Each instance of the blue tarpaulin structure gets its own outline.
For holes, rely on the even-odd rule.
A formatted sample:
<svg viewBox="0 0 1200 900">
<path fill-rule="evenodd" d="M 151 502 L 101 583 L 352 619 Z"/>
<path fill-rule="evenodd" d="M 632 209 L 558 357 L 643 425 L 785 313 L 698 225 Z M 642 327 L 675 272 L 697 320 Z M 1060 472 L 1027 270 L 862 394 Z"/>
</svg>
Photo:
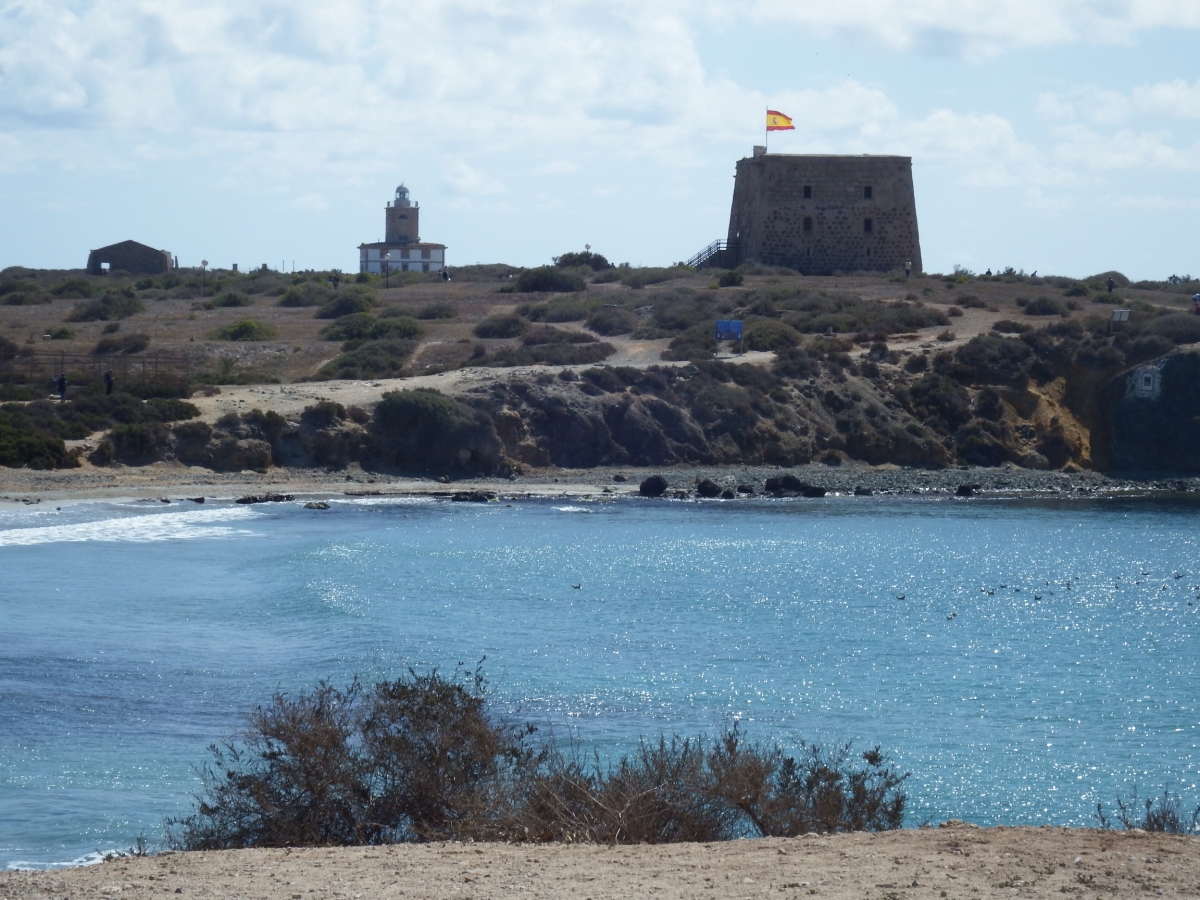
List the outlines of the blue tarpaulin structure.
<svg viewBox="0 0 1200 900">
<path fill-rule="evenodd" d="M 716 325 L 716 341 L 729 340 L 734 340 L 741 341 L 743 334 L 743 322 L 740 320 L 717 320 Z"/>
</svg>

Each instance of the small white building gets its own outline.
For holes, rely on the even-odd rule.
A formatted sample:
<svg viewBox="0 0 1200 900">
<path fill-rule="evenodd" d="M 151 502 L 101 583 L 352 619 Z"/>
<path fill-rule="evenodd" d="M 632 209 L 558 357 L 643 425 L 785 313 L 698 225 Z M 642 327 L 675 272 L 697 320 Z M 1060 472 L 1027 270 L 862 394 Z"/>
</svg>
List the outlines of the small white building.
<svg viewBox="0 0 1200 900">
<path fill-rule="evenodd" d="M 445 245 L 421 241 L 419 235 L 419 205 L 410 201 L 408 189 L 402 183 L 396 190 L 394 199 L 385 206 L 385 238 L 383 242 L 359 244 L 360 258 L 360 272 L 383 274 L 390 272 L 441 272 L 445 267 Z"/>
</svg>

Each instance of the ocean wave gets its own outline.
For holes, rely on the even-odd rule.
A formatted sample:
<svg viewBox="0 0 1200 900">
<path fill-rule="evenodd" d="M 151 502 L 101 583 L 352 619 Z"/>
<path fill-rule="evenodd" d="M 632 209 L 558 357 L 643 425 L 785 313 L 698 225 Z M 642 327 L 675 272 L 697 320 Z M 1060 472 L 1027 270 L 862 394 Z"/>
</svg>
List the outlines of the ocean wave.
<svg viewBox="0 0 1200 900">
<path fill-rule="evenodd" d="M 554 510 L 566 513 L 590 513 L 593 511 L 585 507 L 577 506 L 555 506 Z"/>
<path fill-rule="evenodd" d="M 5 868 L 10 871 L 41 871 L 95 865 L 103 863 L 107 854 L 129 852 L 115 849 L 105 852 L 97 850 L 71 860 L 46 862 L 38 861 L 15 860 L 8 863 Z"/>
<path fill-rule="evenodd" d="M 188 540 L 230 536 L 236 534 L 251 534 L 247 530 L 233 527 L 234 523 L 250 520 L 258 515 L 254 510 L 246 507 L 220 507 L 210 509 L 169 512 L 165 511 L 49 526 L 38 526 L 0 530 L 0 546 L 29 546 L 51 543 L 76 542 L 156 542 L 172 540 Z"/>
</svg>

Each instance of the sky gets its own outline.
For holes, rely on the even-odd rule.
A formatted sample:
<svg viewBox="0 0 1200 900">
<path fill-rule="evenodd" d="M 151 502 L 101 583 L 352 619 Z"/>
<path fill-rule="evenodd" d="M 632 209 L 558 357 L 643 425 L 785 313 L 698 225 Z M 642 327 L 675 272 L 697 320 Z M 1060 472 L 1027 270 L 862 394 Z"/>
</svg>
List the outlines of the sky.
<svg viewBox="0 0 1200 900">
<path fill-rule="evenodd" d="M 357 270 L 357 244 L 382 239 L 385 204 L 402 181 L 421 205 L 421 239 L 445 243 L 450 266 L 490 261 L 530 267 L 586 245 L 616 261 L 659 266 L 682 260 L 726 234 L 735 162 L 762 141 L 766 107 L 792 115 L 796 131 L 771 134 L 771 152 L 911 155 L 925 270 L 1016 268 L 1079 277 L 1115 268 L 1136 279 L 1200 272 L 1196 225 L 1200 210 L 1200 0 L 597 0 L 203 0 L 0 0 L 0 267 L 82 268 L 89 250 L 130 238 L 173 252 L 184 265 Z"/>
</svg>

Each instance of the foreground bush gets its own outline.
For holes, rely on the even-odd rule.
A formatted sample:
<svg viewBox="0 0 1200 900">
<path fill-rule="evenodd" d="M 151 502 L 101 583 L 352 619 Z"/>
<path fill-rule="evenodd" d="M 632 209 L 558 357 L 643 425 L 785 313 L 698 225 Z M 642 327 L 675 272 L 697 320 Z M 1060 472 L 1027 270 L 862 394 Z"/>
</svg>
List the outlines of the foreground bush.
<svg viewBox="0 0 1200 900">
<path fill-rule="evenodd" d="M 203 783 L 193 814 L 168 822 L 168 844 L 177 849 L 199 850 L 262 847 L 374 844 L 442 840 L 561 840 L 624 843 L 728 840 L 736 837 L 892 829 L 901 826 L 906 798 L 901 788 L 905 777 L 890 770 L 878 748 L 854 758 L 846 745 L 829 750 L 806 744 L 792 757 L 776 745 L 750 744 L 736 725 L 714 741 L 675 737 L 640 742 L 635 751 L 609 764 L 539 738 L 535 728 L 503 721 L 489 711 L 479 670 L 472 675 L 409 674 L 368 688 L 356 682 L 344 691 L 323 683 L 314 691 L 293 697 L 281 694 L 249 715 L 244 733 L 211 751 L 214 758 L 201 772 Z"/>
<path fill-rule="evenodd" d="M 1113 817 L 1126 830 L 1138 829 L 1148 832 L 1175 834 L 1200 834 L 1200 805 L 1189 813 L 1182 809 L 1182 798 L 1165 787 L 1161 797 L 1139 801 L 1136 786 L 1128 797 L 1117 797 L 1116 809 L 1112 815 L 1106 813 L 1102 803 L 1097 804 L 1096 815 L 1101 828 L 1107 830 L 1114 826 Z"/>
</svg>

